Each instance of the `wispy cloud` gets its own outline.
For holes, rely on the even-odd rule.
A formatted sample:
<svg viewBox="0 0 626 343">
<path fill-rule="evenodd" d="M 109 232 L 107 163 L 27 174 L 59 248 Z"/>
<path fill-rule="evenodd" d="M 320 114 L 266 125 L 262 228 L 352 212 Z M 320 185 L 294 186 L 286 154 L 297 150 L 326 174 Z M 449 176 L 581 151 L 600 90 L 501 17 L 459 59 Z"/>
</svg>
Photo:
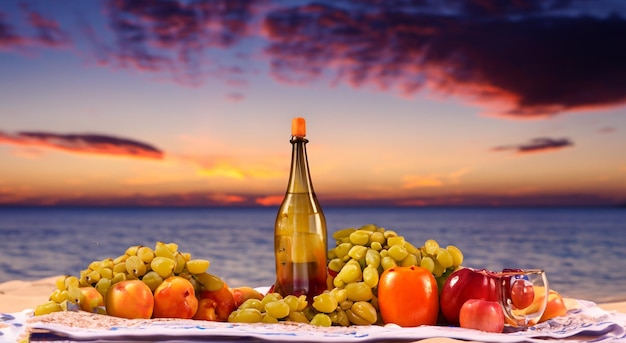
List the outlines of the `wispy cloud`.
<svg viewBox="0 0 626 343">
<path fill-rule="evenodd" d="M 27 4 L 22 3 L 21 7 L 22 11 L 21 15 L 25 18 L 25 20 L 32 29 L 34 33 L 30 34 L 25 34 L 19 33 L 13 25 L 7 20 L 8 16 L 4 13 L 0 11 L 0 48 L 9 49 L 16 49 L 38 47 L 42 47 L 54 48 L 71 46 L 72 42 L 69 33 L 61 27 L 61 25 L 55 20 L 30 9 Z"/>
<path fill-rule="evenodd" d="M 557 150 L 573 146 L 573 142 L 566 138 L 560 138 L 556 139 L 552 138 L 534 138 L 528 143 L 517 144 L 511 145 L 504 145 L 495 147 L 490 150 L 495 151 L 513 151 L 519 154 L 536 153 Z"/>
<path fill-rule="evenodd" d="M 12 134 L 0 132 L 0 144 L 6 144 L 20 146 L 50 148 L 72 153 L 79 153 L 122 156 L 137 158 L 162 159 L 164 155 L 162 151 L 151 145 L 134 140 L 106 135 L 94 134 L 63 134 L 44 132 L 20 132 Z"/>
</svg>

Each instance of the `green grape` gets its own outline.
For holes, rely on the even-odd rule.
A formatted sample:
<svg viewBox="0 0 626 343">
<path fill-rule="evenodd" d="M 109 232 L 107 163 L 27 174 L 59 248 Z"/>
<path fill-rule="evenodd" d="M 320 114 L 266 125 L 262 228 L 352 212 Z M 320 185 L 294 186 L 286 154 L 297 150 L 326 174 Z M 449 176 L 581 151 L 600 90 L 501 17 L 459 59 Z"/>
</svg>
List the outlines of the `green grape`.
<svg viewBox="0 0 626 343">
<path fill-rule="evenodd" d="M 383 256 L 381 260 L 381 265 L 384 271 L 385 270 L 386 270 L 396 267 L 397 265 L 396 261 L 391 257 L 389 256 Z"/>
<path fill-rule="evenodd" d="M 71 286 L 73 286 L 77 288 L 79 287 L 79 280 L 77 277 L 73 276 L 69 276 L 64 279 L 65 284 L 65 288 L 63 289 L 67 289 Z"/>
<path fill-rule="evenodd" d="M 266 313 L 262 313 L 262 318 L 261 322 L 271 324 L 278 323 L 279 321 L 279 319 L 272 316 Z"/>
<path fill-rule="evenodd" d="M 178 250 L 178 244 L 174 243 L 168 243 L 165 245 L 169 248 L 172 253 L 176 253 Z"/>
<path fill-rule="evenodd" d="M 343 310 L 347 310 L 347 309 L 351 308 L 354 302 L 354 301 L 345 299 L 347 300 L 345 300 L 339 303 L 339 309 Z"/>
<path fill-rule="evenodd" d="M 232 313 L 236 313 L 232 321 L 232 322 L 243 323 L 257 323 L 262 321 L 263 317 L 261 313 L 262 312 L 255 308 L 246 308 L 244 309 L 240 309 Z M 229 322 L 231 319 L 229 316 Z"/>
<path fill-rule="evenodd" d="M 392 236 L 387 238 L 387 245 L 390 247 L 397 246 L 401 246 L 403 247 L 405 243 L 405 241 L 404 237 L 400 236 Z"/>
<path fill-rule="evenodd" d="M 453 259 L 452 255 L 448 252 L 448 250 L 443 248 L 439 248 L 437 251 L 436 258 L 437 262 L 440 264 L 443 269 L 446 269 L 453 266 Z"/>
<path fill-rule="evenodd" d="M 66 288 L 65 279 L 70 276 L 68 275 L 63 275 L 56 279 L 55 284 L 58 290 L 65 290 Z"/>
<path fill-rule="evenodd" d="M 356 260 L 360 260 L 365 257 L 366 254 L 368 250 L 368 248 L 362 245 L 355 245 L 348 251 L 348 256 Z"/>
<path fill-rule="evenodd" d="M 399 244 L 395 244 L 397 245 L 392 245 L 388 250 L 388 255 L 392 258 L 397 262 L 402 261 L 408 254 L 407 250 L 401 245 Z M 393 237 L 396 238 L 398 237 Z"/>
<path fill-rule="evenodd" d="M 124 273 L 115 273 L 112 279 L 111 280 L 111 284 L 113 284 L 126 280 L 126 274 Z"/>
<path fill-rule="evenodd" d="M 370 247 L 372 249 L 377 251 L 381 251 L 383 249 L 383 245 L 381 243 L 377 242 L 371 242 Z"/>
<path fill-rule="evenodd" d="M 329 327 L 333 324 L 328 314 L 322 313 L 318 313 L 311 319 L 310 324 L 322 327 Z"/>
<path fill-rule="evenodd" d="M 380 265 L 381 258 L 380 253 L 376 250 L 372 249 L 368 249 L 365 256 L 365 261 L 367 265 L 376 268 Z"/>
<path fill-rule="evenodd" d="M 207 271 L 211 263 L 207 260 L 199 259 L 194 259 L 186 262 L 186 267 L 189 272 L 193 274 L 199 274 Z"/>
<path fill-rule="evenodd" d="M 381 245 L 385 243 L 386 239 L 383 234 L 382 232 L 373 232 L 370 236 L 370 246 L 374 244 L 375 243 L 377 243 Z"/>
<path fill-rule="evenodd" d="M 111 286 L 111 279 L 107 278 L 102 278 L 96 283 L 95 287 L 98 292 L 106 299 L 106 295 L 110 286 Z"/>
<path fill-rule="evenodd" d="M 103 260 L 102 259 L 103 268 L 110 269 L 112 269 L 114 265 L 115 264 L 113 259 L 111 258 L 107 258 Z"/>
<path fill-rule="evenodd" d="M 267 303 L 276 302 L 284 298 L 278 293 L 267 293 L 261 300 L 261 308 L 264 308 Z M 282 317 L 278 317 L 276 318 L 280 318 Z"/>
<path fill-rule="evenodd" d="M 352 233 L 357 230 L 354 228 L 346 228 L 337 231 L 333 233 L 332 237 L 336 240 L 339 240 L 346 237 L 349 237 L 351 233 Z"/>
<path fill-rule="evenodd" d="M 176 264 L 175 260 L 167 257 L 160 256 L 156 256 L 151 263 L 151 269 L 159 274 L 164 279 L 170 276 L 172 273 Z"/>
<path fill-rule="evenodd" d="M 157 242 L 155 246 L 154 252 L 156 257 L 163 257 L 171 259 L 171 260 L 175 261 L 175 256 L 174 254 L 166 244 L 162 242 Z"/>
<path fill-rule="evenodd" d="M 145 263 L 150 263 L 153 259 L 155 256 L 154 250 L 149 247 L 143 246 L 144 247 L 140 247 L 137 251 L 137 256 Z"/>
<path fill-rule="evenodd" d="M 351 243 L 341 243 L 335 248 L 335 252 L 337 256 L 337 258 L 340 258 L 341 259 L 348 255 L 348 253 L 353 246 L 353 244 Z"/>
<path fill-rule="evenodd" d="M 342 326 L 350 326 L 350 322 L 344 310 L 340 309 L 330 314 L 329 317 L 330 317 L 332 322 Z"/>
<path fill-rule="evenodd" d="M 356 230 L 350 234 L 350 242 L 354 244 L 355 245 L 363 245 L 363 246 L 368 244 L 370 236 L 373 232 L 362 230 Z"/>
<path fill-rule="evenodd" d="M 336 310 L 338 303 L 334 296 L 327 292 L 314 296 L 312 305 L 317 311 L 325 313 L 330 313 Z"/>
<path fill-rule="evenodd" d="M 287 295 L 283 300 L 289 307 L 290 312 L 294 312 L 299 310 L 300 305 L 298 297 L 297 297 L 294 295 Z"/>
<path fill-rule="evenodd" d="M 87 269 L 94 270 L 102 269 L 103 267 L 103 262 L 101 261 L 94 261 L 89 264 Z"/>
<path fill-rule="evenodd" d="M 174 274 L 178 274 L 182 273 L 186 266 L 187 261 L 185 259 L 180 252 L 175 252 L 175 258 L 176 264 L 174 268 Z M 207 268 L 208 270 L 208 265 Z"/>
<path fill-rule="evenodd" d="M 405 241 L 404 245 L 403 245 L 406 250 L 411 254 L 419 256 L 420 254 L 420 250 L 414 246 L 414 245 L 407 241 Z"/>
<path fill-rule="evenodd" d="M 135 255 L 136 256 L 130 256 L 126 261 L 126 269 L 127 273 L 136 277 L 138 277 L 143 276 L 146 272 L 146 267 L 144 262 L 140 257 Z"/>
<path fill-rule="evenodd" d="M 141 246 L 136 245 L 134 246 L 130 246 L 130 247 L 126 249 L 125 254 L 128 256 L 134 256 L 136 255 L 138 250 Z"/>
<path fill-rule="evenodd" d="M 417 258 L 414 254 L 410 254 L 410 252 L 402 261 L 398 261 L 400 262 L 399 265 L 404 267 L 415 266 L 419 265 Z"/>
<path fill-rule="evenodd" d="M 280 319 L 288 316 L 290 312 L 290 307 L 286 302 L 281 299 L 266 303 L 264 307 L 265 312 L 270 316 Z"/>
<path fill-rule="evenodd" d="M 66 299 L 67 299 L 67 290 L 61 290 L 57 289 L 53 291 L 48 299 L 56 303 L 59 303 Z"/>
<path fill-rule="evenodd" d="M 204 272 L 206 273 L 195 274 L 193 276 L 206 290 L 211 291 L 217 291 L 224 287 L 224 283 L 222 279 L 212 274 Z"/>
<path fill-rule="evenodd" d="M 434 256 L 439 248 L 440 247 L 437 241 L 433 240 L 434 239 L 430 239 L 425 242 L 424 247 L 425 250 L 428 255 Z"/>
<path fill-rule="evenodd" d="M 428 256 L 426 256 L 421 259 L 421 261 L 420 266 L 427 269 L 428 270 L 432 273 L 434 271 L 435 265 L 435 264 L 432 258 Z"/>
<path fill-rule="evenodd" d="M 345 288 L 334 288 L 328 293 L 338 302 L 336 303 L 340 303 L 346 300 L 347 300 L 347 290 L 346 292 Z"/>
<path fill-rule="evenodd" d="M 287 318 L 288 321 L 299 323 L 309 323 L 309 321 L 308 319 L 303 312 L 298 311 L 296 312 L 290 312 Z"/>
<path fill-rule="evenodd" d="M 436 260 L 434 260 L 434 264 L 433 268 L 432 273 L 435 277 L 438 277 L 442 275 L 445 270 L 440 263 Z"/>
<path fill-rule="evenodd" d="M 365 282 L 356 282 L 352 283 L 346 284 L 345 288 L 346 290 L 348 299 L 354 301 L 367 301 L 372 299 L 373 295 L 372 288 L 368 286 Z"/>
<path fill-rule="evenodd" d="M 114 259 L 113 261 L 115 265 L 125 262 L 129 255 L 123 254 Z"/>
<path fill-rule="evenodd" d="M 354 260 L 352 260 L 344 266 L 339 272 L 335 278 L 333 282 L 335 287 L 340 287 L 348 283 L 355 282 L 361 279 L 362 275 L 361 266 L 357 263 L 349 263 Z"/>
<path fill-rule="evenodd" d="M 339 272 L 343 267 L 345 264 L 346 263 L 342 260 L 338 258 L 333 258 L 335 259 L 331 259 L 328 263 L 328 268 L 333 271 L 335 272 Z"/>
<path fill-rule="evenodd" d="M 372 232 L 375 232 L 377 228 L 378 227 L 374 224 L 365 224 L 358 229 L 361 230 L 368 231 Z"/>
<path fill-rule="evenodd" d="M 149 271 L 151 272 L 147 272 L 142 278 L 142 281 L 154 292 L 159 285 L 163 282 L 163 278 L 155 271 Z"/>
<path fill-rule="evenodd" d="M 99 270 L 98 271 L 100 274 L 101 278 L 105 278 L 110 279 L 113 277 L 113 270 L 110 268 L 106 267 Z"/>
<path fill-rule="evenodd" d="M 457 267 L 461 265 L 463 261 L 463 255 L 461 251 L 458 247 L 451 245 L 450 245 L 446 247 L 446 248 L 452 257 L 453 261 L 452 265 L 453 267 Z"/>
<path fill-rule="evenodd" d="M 395 231 L 391 230 L 385 230 L 383 233 L 384 236 L 388 241 L 390 237 L 397 237 L 398 235 Z"/>
<path fill-rule="evenodd" d="M 379 273 L 377 268 L 372 265 L 368 265 L 363 271 L 363 281 L 367 286 L 371 288 L 375 288 L 378 284 L 379 278 Z"/>
<path fill-rule="evenodd" d="M 128 259 L 126 259 L 122 262 L 120 262 L 114 265 L 113 269 L 113 273 L 114 275 L 118 273 L 123 273 L 127 272 L 126 269 L 126 260 Z"/>
<path fill-rule="evenodd" d="M 255 309 L 259 311 L 259 312 L 263 311 L 264 307 L 262 301 L 257 299 L 252 298 L 254 299 L 248 299 L 242 303 L 239 307 L 239 309 Z"/>
<path fill-rule="evenodd" d="M 55 312 L 59 312 L 62 311 L 60 304 L 54 301 L 49 301 L 47 302 L 39 305 L 35 307 L 34 311 L 34 315 L 37 316 L 43 315 Z"/>
<path fill-rule="evenodd" d="M 353 324 L 360 325 L 370 325 L 374 324 L 377 320 L 377 312 L 375 308 L 368 302 L 364 301 L 358 301 L 353 304 L 352 308 L 346 311 L 349 319 Z"/>
</svg>

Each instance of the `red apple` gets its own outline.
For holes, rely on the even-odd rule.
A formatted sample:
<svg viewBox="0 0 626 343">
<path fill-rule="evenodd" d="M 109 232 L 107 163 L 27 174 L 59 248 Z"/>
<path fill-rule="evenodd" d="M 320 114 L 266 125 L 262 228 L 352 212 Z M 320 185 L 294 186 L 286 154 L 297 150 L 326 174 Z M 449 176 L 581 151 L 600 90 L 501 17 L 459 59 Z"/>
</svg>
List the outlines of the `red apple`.
<svg viewBox="0 0 626 343">
<path fill-rule="evenodd" d="M 455 325 L 459 325 L 459 317 L 460 309 L 467 300 L 474 299 L 480 299 L 490 301 L 497 301 L 499 292 L 498 277 L 496 273 L 482 269 L 478 270 L 467 268 L 462 268 L 452 273 L 446 281 L 441 291 L 440 302 L 442 313 L 449 323 Z"/>
<path fill-rule="evenodd" d="M 500 333 L 504 327 L 504 314 L 502 308 L 498 302 L 479 299 L 469 299 L 461 307 L 459 315 L 460 326 L 464 328 L 473 329 L 489 332 Z"/>
<path fill-rule="evenodd" d="M 230 314 L 237 308 L 234 297 L 226 284 L 222 288 L 216 291 L 203 291 L 198 294 L 198 299 L 199 303 L 198 310 L 193 318 L 213 321 L 227 321 Z"/>
<path fill-rule="evenodd" d="M 195 295 L 195 291 L 191 282 L 183 277 L 177 276 L 171 276 L 165 280 L 155 289 L 154 296 L 154 305 L 153 318 L 172 318 L 191 319 L 195 314 L 198 308 L 198 301 Z"/>
<path fill-rule="evenodd" d="M 148 319 L 152 317 L 154 306 L 154 300 L 152 292 L 146 284 L 139 280 L 127 280 L 113 284 L 108 290 L 106 298 L 106 308 L 107 314 L 114 316 L 131 319 Z"/>
</svg>

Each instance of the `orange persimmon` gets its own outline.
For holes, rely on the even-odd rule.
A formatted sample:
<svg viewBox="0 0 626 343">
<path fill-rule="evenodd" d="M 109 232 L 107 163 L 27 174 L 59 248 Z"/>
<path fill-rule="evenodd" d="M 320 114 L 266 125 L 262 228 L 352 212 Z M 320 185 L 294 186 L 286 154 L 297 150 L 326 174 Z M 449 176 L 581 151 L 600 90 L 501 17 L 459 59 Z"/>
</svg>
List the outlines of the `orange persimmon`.
<svg viewBox="0 0 626 343">
<path fill-rule="evenodd" d="M 439 300 L 437 283 L 431 272 L 424 268 L 415 266 L 405 267 L 398 267 L 389 268 L 381 274 L 378 286 L 378 299 L 380 311 L 384 324 L 393 323 L 405 327 L 411 327 L 423 325 L 435 325 L 437 321 L 439 310 Z"/>
</svg>

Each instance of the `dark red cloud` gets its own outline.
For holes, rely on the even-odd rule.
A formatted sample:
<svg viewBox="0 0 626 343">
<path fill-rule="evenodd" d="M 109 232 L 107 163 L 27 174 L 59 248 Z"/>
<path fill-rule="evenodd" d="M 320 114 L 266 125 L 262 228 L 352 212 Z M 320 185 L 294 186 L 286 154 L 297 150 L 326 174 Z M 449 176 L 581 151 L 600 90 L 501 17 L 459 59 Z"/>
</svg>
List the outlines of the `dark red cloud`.
<svg viewBox="0 0 626 343">
<path fill-rule="evenodd" d="M 7 21 L 8 16 L 0 11 L 0 48 L 17 48 L 43 46 L 51 48 L 64 47 L 68 46 L 72 43 L 67 32 L 63 30 L 58 22 L 35 11 L 30 10 L 27 5 L 22 5 L 22 11 L 29 25 L 33 30 L 35 34 L 28 34 L 18 33 L 14 26 Z"/>
<path fill-rule="evenodd" d="M 385 90 L 393 88 L 409 96 L 425 88 L 440 94 L 466 97 L 482 105 L 505 104 L 496 114 L 519 118 L 555 115 L 562 112 L 626 104 L 626 51 L 623 47 L 626 18 L 616 14 L 603 17 L 577 14 L 574 1 L 545 2 L 480 0 L 476 1 L 440 1 L 438 11 L 434 2 L 416 1 L 380 1 L 330 4 L 317 4 L 277 9 L 266 16 L 264 28 L 270 42 L 268 52 L 272 59 L 272 73 L 279 81 L 306 82 L 323 77 L 333 78 L 337 82 L 346 82 L 357 87 L 372 86 Z M 604 1 L 595 4 L 600 9 L 610 2 Z"/>
<path fill-rule="evenodd" d="M 42 132 L 19 132 L 15 134 L 9 134 L 0 132 L 0 144 L 6 144 L 24 146 L 42 147 L 62 150 L 67 152 L 123 156 L 137 158 L 162 159 L 164 154 L 162 151 L 148 144 L 133 140 L 105 135 L 91 134 L 61 134 Z"/>
<path fill-rule="evenodd" d="M 511 150 L 517 153 L 522 154 L 543 152 L 556 150 L 565 148 L 573 146 L 573 144 L 569 139 L 565 138 L 558 139 L 548 138 L 534 138 L 529 143 L 514 145 L 508 145 L 500 146 L 492 148 L 493 151 L 506 151 Z"/>
</svg>

